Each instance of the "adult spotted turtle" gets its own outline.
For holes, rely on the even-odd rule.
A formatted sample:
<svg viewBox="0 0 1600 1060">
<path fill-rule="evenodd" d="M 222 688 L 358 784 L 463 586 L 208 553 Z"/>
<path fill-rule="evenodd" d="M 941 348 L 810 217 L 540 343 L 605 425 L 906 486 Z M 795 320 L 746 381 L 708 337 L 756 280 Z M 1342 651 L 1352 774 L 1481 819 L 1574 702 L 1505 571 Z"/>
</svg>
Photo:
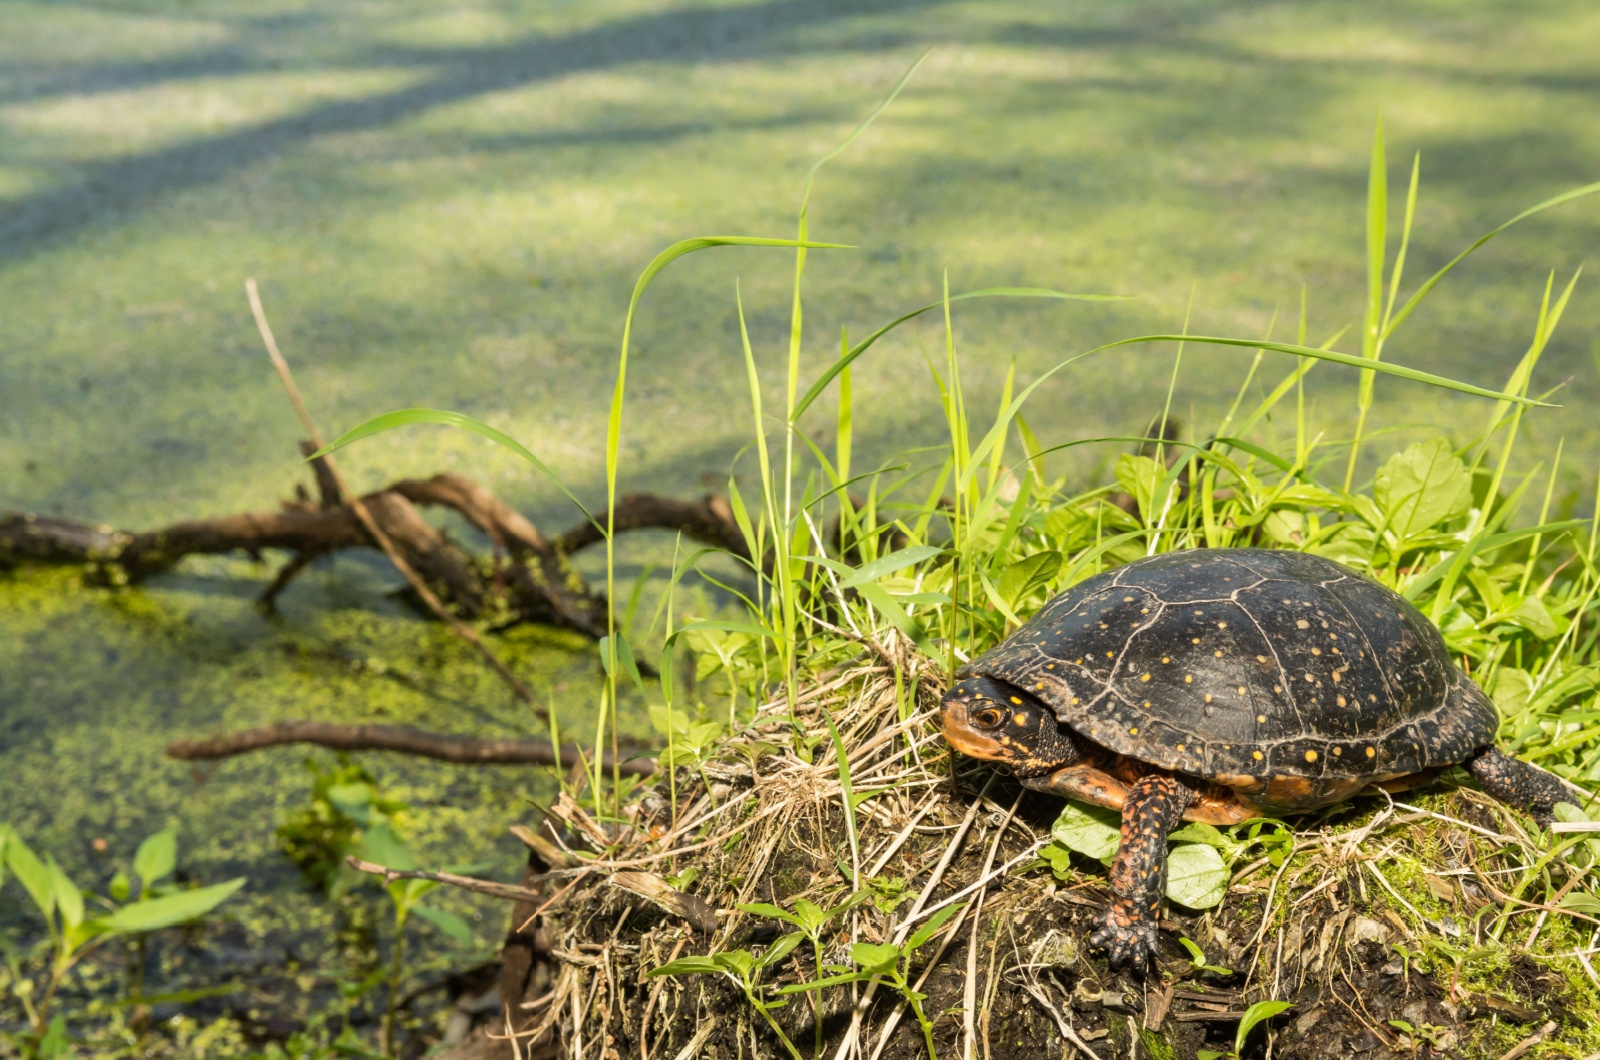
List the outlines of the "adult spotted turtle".
<svg viewBox="0 0 1600 1060">
<path fill-rule="evenodd" d="M 1492 702 L 1452 660 L 1437 629 L 1402 596 L 1330 560 L 1305 553 L 1257 549 L 1198 549 L 1155 556 L 1091 577 L 1053 599 L 1006 640 L 962 669 L 943 700 L 943 730 L 955 749 L 1013 771 L 1025 786 L 1121 811 L 1121 843 L 1109 876 L 1114 898 L 1091 942 L 1107 951 L 1112 967 L 1143 969 L 1155 955 L 1157 915 L 1165 888 L 1167 833 L 1183 820 L 1226 825 L 1254 817 L 1291 815 L 1336 803 L 1374 785 L 1393 791 L 1424 783 L 1443 767 L 1460 764 L 1494 797 L 1549 824 L 1554 803 L 1572 799 L 1556 776 L 1503 754 L 1492 745 L 1499 718 Z"/>
</svg>

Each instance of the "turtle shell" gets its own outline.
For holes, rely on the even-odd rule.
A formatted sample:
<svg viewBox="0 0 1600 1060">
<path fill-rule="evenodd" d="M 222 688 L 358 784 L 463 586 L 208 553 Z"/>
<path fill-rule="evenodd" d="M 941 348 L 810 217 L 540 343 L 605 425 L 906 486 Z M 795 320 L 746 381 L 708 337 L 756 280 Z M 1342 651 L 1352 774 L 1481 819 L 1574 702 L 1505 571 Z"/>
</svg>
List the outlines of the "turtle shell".
<svg viewBox="0 0 1600 1060">
<path fill-rule="evenodd" d="M 1000 645 L 976 659 L 957 676 L 987 676 L 1031 693 L 1049 706 L 1061 722 L 1104 748 L 1156 766 L 1241 787 L 1278 778 L 1310 778 L 1327 782 L 1400 776 L 1458 762 L 1491 742 L 1499 720 L 1493 704 L 1452 661 L 1437 629 L 1402 596 L 1334 562 L 1311 554 L 1262 549 L 1195 549 L 1143 559 L 1083 581 L 1053 599 Z"/>
</svg>

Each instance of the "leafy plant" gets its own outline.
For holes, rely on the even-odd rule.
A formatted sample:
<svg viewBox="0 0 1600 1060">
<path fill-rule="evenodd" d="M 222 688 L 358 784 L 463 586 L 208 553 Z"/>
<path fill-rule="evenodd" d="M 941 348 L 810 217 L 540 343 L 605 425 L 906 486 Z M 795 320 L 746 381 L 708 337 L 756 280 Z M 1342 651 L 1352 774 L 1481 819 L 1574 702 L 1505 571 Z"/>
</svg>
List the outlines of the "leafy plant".
<svg viewBox="0 0 1600 1060">
<path fill-rule="evenodd" d="M 1202 1049 L 1197 1051 L 1197 1060 L 1237 1060 L 1242 1054 L 1250 1033 L 1255 1027 L 1292 1007 L 1292 1002 L 1269 1000 L 1254 1003 L 1246 1010 L 1237 1027 L 1232 1051 L 1225 1053 L 1212 1050 Z"/>
<path fill-rule="evenodd" d="M 914 953 L 935 936 L 946 922 L 964 910 L 964 903 L 945 907 L 935 913 L 901 944 L 859 942 L 852 945 L 850 954 L 855 970 L 840 965 L 838 974 L 780 988 L 779 994 L 813 991 L 859 982 L 873 982 L 894 990 L 909 1004 L 923 1034 L 930 1060 L 938 1060 L 932 1036 L 932 1025 L 922 1005 L 928 996 L 912 988 L 910 980 L 910 966 Z"/>
<path fill-rule="evenodd" d="M 1208 963 L 1203 949 L 1197 944 L 1186 937 L 1180 937 L 1179 942 L 1189 954 L 1191 965 L 1198 972 L 1208 972 L 1223 976 L 1230 976 L 1234 974 L 1233 969 Z"/>
<path fill-rule="evenodd" d="M 823 950 L 822 933 L 827 924 L 873 896 L 869 890 L 858 890 L 849 895 L 843 902 L 831 908 L 825 909 L 804 898 L 796 898 L 791 912 L 769 903 L 744 903 L 736 906 L 741 911 L 786 922 L 798 928 L 803 937 L 812 944 L 815 978 L 822 979 L 823 965 Z M 819 1018 L 814 1021 L 814 1055 L 820 1056 L 822 1044 L 822 1026 Z"/>
<path fill-rule="evenodd" d="M 747 1001 L 763 1018 L 795 1060 L 802 1060 L 800 1053 L 773 1016 L 773 1012 L 787 1005 L 787 1001 L 769 1001 L 759 980 L 761 972 L 789 955 L 807 937 L 803 929 L 780 936 L 758 957 L 743 949 L 719 952 L 711 955 L 680 958 L 647 973 L 647 977 L 700 974 L 722 975 L 739 987 Z"/>
<path fill-rule="evenodd" d="M 303 872 L 308 882 L 337 899 L 365 878 L 347 867 L 345 857 L 361 848 L 364 830 L 377 827 L 394 830 L 407 804 L 380 794 L 374 775 L 341 753 L 332 768 L 325 768 L 312 758 L 304 763 L 312 778 L 312 787 L 305 804 L 289 814 L 276 830 L 281 849 Z"/>
<path fill-rule="evenodd" d="M 31 1030 L 17 1039 L 27 1054 L 46 1060 L 65 1054 L 69 1037 L 64 1017 L 51 1013 L 59 988 L 74 967 L 99 946 L 112 939 L 140 935 L 201 919 L 245 884 L 245 877 L 191 890 L 161 884 L 176 868 L 176 835 L 168 830 L 145 839 L 135 855 L 133 869 L 140 882 L 138 897 L 132 897 L 132 882 L 120 871 L 103 897 L 88 894 L 70 879 L 52 857 L 41 860 L 9 825 L 0 824 L 0 886 L 5 885 L 7 869 L 47 924 L 46 962 L 42 990 L 11 961 L 12 989 L 27 1015 Z M 90 902 L 106 910 L 92 915 Z"/>
</svg>

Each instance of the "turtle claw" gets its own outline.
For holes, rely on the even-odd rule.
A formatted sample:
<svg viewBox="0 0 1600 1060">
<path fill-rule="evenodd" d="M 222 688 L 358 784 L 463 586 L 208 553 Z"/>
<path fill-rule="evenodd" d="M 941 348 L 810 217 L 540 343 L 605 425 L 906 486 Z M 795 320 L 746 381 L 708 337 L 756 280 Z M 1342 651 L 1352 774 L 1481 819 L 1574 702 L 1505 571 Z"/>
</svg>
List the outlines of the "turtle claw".
<svg viewBox="0 0 1600 1060">
<path fill-rule="evenodd" d="M 1155 920 L 1141 912 L 1131 900 L 1115 897 L 1103 917 L 1102 926 L 1092 933 L 1089 940 L 1090 945 L 1105 950 L 1112 972 L 1131 970 L 1142 976 L 1152 965 L 1157 955 L 1157 925 Z"/>
</svg>

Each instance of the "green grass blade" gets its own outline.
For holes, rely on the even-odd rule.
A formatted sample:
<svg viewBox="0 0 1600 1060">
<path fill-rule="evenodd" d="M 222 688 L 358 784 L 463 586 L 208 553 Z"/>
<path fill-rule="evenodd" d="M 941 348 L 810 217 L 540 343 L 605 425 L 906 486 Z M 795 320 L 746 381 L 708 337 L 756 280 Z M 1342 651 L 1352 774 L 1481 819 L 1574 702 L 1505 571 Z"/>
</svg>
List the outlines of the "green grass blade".
<svg viewBox="0 0 1600 1060">
<path fill-rule="evenodd" d="M 1457 265 L 1497 235 L 1523 220 L 1551 208 L 1600 191 L 1600 180 L 1559 194 L 1525 210 L 1484 234 L 1424 282 L 1393 317 L 1384 332 L 1384 338 L 1393 333 L 1400 325 L 1441 280 Z"/>
<path fill-rule="evenodd" d="M 885 335 L 899 326 L 925 313 L 944 307 L 945 301 L 928 304 L 905 314 L 884 325 L 847 351 L 818 378 L 796 405 L 791 420 L 797 420 L 824 391 L 832 380 Z M 1134 300 L 1134 296 L 1070 293 L 1041 288 L 1019 287 L 995 287 L 966 292 L 949 297 L 949 303 L 977 298 L 1003 297 L 1042 298 L 1077 301 L 1115 301 Z"/>
<path fill-rule="evenodd" d="M 802 222 L 807 213 L 809 200 L 817 173 L 822 167 L 852 145 L 892 104 L 921 66 L 931 55 L 934 49 L 930 48 L 922 53 L 905 72 L 887 96 L 854 130 L 829 152 L 817 160 L 808 172 L 804 186 L 800 211 Z"/>
<path fill-rule="evenodd" d="M 1179 341 L 1246 348 L 1259 348 L 1347 365 L 1476 396 L 1506 400 L 1528 407 L 1560 407 L 1554 404 L 1485 388 L 1399 365 L 1369 362 L 1358 356 L 1293 344 L 1269 342 L 1257 339 L 1241 339 L 1188 335 L 1148 335 L 1119 340 L 1086 352 L 1092 353 L 1129 344 Z"/>
<path fill-rule="evenodd" d="M 1384 288 L 1384 268 L 1386 244 L 1387 190 L 1386 160 L 1381 112 L 1376 122 L 1370 158 L 1366 221 L 1367 293 L 1363 324 L 1363 356 L 1369 359 L 1378 358 Z M 1363 374 L 1363 402 L 1370 403 L 1370 377 Z"/>
<path fill-rule="evenodd" d="M 411 408 L 386 413 L 372 418 L 351 429 L 307 458 L 310 461 L 343 448 L 354 442 L 387 430 L 417 424 L 434 424 L 461 428 L 493 442 L 515 453 L 532 464 L 552 481 L 602 535 L 608 532 L 554 473 L 537 456 L 510 436 L 472 417 L 456 412 L 423 408 Z"/>
</svg>

